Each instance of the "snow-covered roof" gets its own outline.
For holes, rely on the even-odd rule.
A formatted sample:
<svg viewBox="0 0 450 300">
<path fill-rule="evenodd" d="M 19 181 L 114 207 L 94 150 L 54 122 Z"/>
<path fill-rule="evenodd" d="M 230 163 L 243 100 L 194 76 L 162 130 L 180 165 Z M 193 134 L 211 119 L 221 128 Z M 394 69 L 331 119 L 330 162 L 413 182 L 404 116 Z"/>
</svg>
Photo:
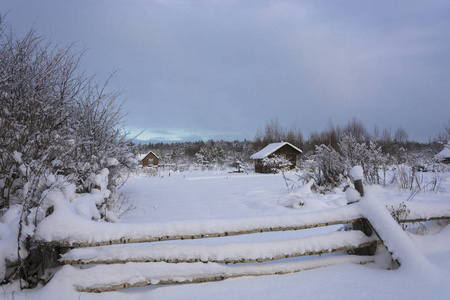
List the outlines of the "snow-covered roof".
<svg viewBox="0 0 450 300">
<path fill-rule="evenodd" d="M 282 147 L 286 145 L 289 145 L 300 153 L 303 151 L 298 148 L 287 142 L 281 142 L 279 143 L 274 143 L 270 144 L 258 152 L 254 154 L 249 158 L 254 159 L 262 159 L 268 156 L 276 151 Z"/>
<path fill-rule="evenodd" d="M 143 159 L 151 153 L 158 159 L 160 158 L 152 151 L 147 152 L 149 153 L 144 154 L 140 154 L 138 155 L 138 159 L 141 160 Z"/>
<path fill-rule="evenodd" d="M 435 156 L 435 158 L 440 159 L 450 158 L 450 143 L 446 144 L 448 145 L 445 145 L 444 149 Z"/>
</svg>

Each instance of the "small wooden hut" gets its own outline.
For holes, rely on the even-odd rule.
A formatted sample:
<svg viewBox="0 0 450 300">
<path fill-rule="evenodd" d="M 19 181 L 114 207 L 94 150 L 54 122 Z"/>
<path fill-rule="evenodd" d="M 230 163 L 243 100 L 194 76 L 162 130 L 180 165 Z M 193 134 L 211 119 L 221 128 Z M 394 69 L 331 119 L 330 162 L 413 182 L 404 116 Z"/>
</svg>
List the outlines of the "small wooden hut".
<svg viewBox="0 0 450 300">
<path fill-rule="evenodd" d="M 157 155 L 151 151 L 150 152 L 146 154 L 141 156 L 141 160 L 143 168 L 144 167 L 149 167 L 158 166 L 159 162 L 159 159 Z"/>
<path fill-rule="evenodd" d="M 438 161 L 446 164 L 450 164 L 450 140 L 445 146 L 443 150 L 436 155 L 435 158 Z"/>
<path fill-rule="evenodd" d="M 296 168 L 297 155 L 302 154 L 302 150 L 298 148 L 287 142 L 281 142 L 279 143 L 274 143 L 270 144 L 264 148 L 260 151 L 256 153 L 251 156 L 255 163 L 255 172 L 260 173 L 267 173 L 272 172 L 264 164 L 263 159 L 267 157 L 269 158 L 275 155 L 285 158 L 291 162 L 291 168 Z"/>
</svg>

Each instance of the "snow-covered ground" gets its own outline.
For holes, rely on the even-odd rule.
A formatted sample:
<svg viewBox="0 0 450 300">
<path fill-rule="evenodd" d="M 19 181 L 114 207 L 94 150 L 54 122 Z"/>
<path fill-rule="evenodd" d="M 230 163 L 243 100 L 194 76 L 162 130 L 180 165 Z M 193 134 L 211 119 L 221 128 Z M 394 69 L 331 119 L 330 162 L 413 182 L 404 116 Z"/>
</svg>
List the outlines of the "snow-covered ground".
<svg viewBox="0 0 450 300">
<path fill-rule="evenodd" d="M 313 263 L 317 260 L 336 264 L 322 268 L 281 275 L 242 277 L 216 282 L 141 287 L 99 294 L 81 293 L 75 290 L 74 285 L 81 285 L 100 277 L 104 279 L 117 278 L 132 270 L 139 274 L 164 272 L 178 266 L 167 266 L 163 263 L 153 263 L 149 265 L 129 263 L 117 266 L 71 267 L 65 265 L 46 286 L 26 291 L 18 291 L 16 286 L 4 286 L 4 299 L 246 299 L 446 299 L 450 296 L 450 226 L 444 227 L 429 221 L 427 235 L 415 235 L 401 231 L 391 232 L 381 224 L 377 224 L 390 249 L 403 264 L 398 270 L 387 270 L 391 256 L 383 246 L 379 246 L 373 263 L 362 265 L 336 260 L 351 257 L 343 253 L 336 253 L 310 257 L 291 258 L 280 261 L 288 268 L 293 268 L 300 263 Z M 131 178 L 122 190 L 136 208 L 115 224 L 101 224 L 111 237 L 115 232 L 149 231 L 179 229 L 190 231 L 203 226 L 218 230 L 236 225 L 261 225 L 265 222 L 291 222 L 310 218 L 317 212 L 333 211 L 339 214 L 358 212 L 346 210 L 346 193 L 338 189 L 333 193 L 323 195 L 312 193 L 308 185 L 288 189 L 281 174 L 236 174 L 221 171 L 161 172 L 156 177 L 136 176 Z M 227 237 L 153 243 L 148 245 L 159 247 L 161 252 L 176 251 L 183 244 L 202 245 L 210 255 L 223 256 L 222 250 L 228 248 L 234 251 L 238 243 L 251 242 L 271 250 L 265 242 L 277 241 L 290 247 L 289 240 L 328 234 L 332 237 L 341 226 L 337 225 L 297 231 L 273 232 Z M 437 210 L 450 210 L 450 175 L 446 181 L 442 181 L 440 192 L 419 193 L 410 201 L 406 201 L 411 193 L 394 187 L 384 188 L 373 186 L 366 187 L 366 195 L 356 207 L 362 206 L 371 211 L 368 216 L 376 223 L 387 216 L 381 207 L 387 205 L 397 207 L 403 200 L 407 206 L 431 205 Z M 79 237 L 96 240 L 105 234 L 94 231 L 96 221 L 80 220 Z M 240 266 L 224 266 L 216 264 L 193 263 L 190 268 L 204 269 L 208 272 L 218 271 L 237 272 Z M 48 229 L 58 223 L 58 209 L 55 209 L 54 223 L 47 226 L 42 234 L 43 240 L 64 236 L 64 230 Z M 114 246 L 117 252 L 124 251 L 138 256 L 144 255 L 147 244 Z M 280 262 L 251 263 L 249 269 L 275 268 Z M 78 256 L 98 255 L 100 248 L 82 250 Z M 294 173 L 287 173 L 288 178 L 297 181 Z M 114 255 L 114 250 L 109 252 L 101 255 Z"/>
</svg>

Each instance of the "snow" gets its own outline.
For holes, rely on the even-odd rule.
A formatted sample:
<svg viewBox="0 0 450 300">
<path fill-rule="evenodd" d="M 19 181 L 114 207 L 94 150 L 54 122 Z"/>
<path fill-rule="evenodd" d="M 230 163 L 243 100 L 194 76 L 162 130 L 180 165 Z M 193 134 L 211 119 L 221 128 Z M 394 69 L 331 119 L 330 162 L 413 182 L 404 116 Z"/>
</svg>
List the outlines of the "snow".
<svg viewBox="0 0 450 300">
<path fill-rule="evenodd" d="M 136 176 L 124 185 L 123 191 L 137 208 L 114 224 L 92 220 L 93 212 L 89 210 L 89 196 L 70 198 L 71 193 L 55 192 L 47 194 L 45 206 L 53 205 L 56 210 L 39 224 L 35 236 L 47 241 L 62 239 L 72 242 L 81 241 L 103 241 L 129 236 L 140 237 L 219 232 L 270 226 L 291 226 L 326 220 L 337 220 L 341 218 L 356 218 L 363 215 L 369 219 L 393 256 L 401 262 L 401 268 L 387 271 L 391 256 L 383 246 L 378 246 L 376 255 L 367 259 L 375 262 L 364 265 L 355 264 L 361 257 L 348 255 L 340 252 L 318 256 L 292 258 L 271 262 L 229 265 L 213 263 L 130 263 L 119 265 L 99 265 L 84 267 L 63 266 L 46 286 L 26 291 L 19 291 L 16 286 L 6 287 L 5 298 L 24 299 L 287 299 L 445 299 L 450 297 L 450 226 L 443 227 L 435 222 L 426 223 L 430 230 L 426 235 L 416 235 L 403 231 L 393 220 L 386 208 L 394 207 L 403 202 L 412 210 L 409 217 L 420 218 L 450 214 L 450 181 L 444 179 L 439 192 L 419 193 L 409 202 L 410 192 L 391 187 L 365 186 L 365 196 L 356 203 L 346 205 L 349 198 L 346 192 L 336 189 L 333 193 L 317 194 L 311 191 L 311 183 L 287 191 L 282 175 L 232 174 L 224 171 L 160 172 L 156 177 Z M 332 248 L 343 242 L 348 243 L 375 238 L 363 236 L 360 232 L 337 231 L 343 226 L 337 225 L 297 231 L 273 232 L 215 238 L 74 249 L 65 255 L 64 259 L 103 259 L 165 257 L 212 259 L 231 259 L 243 256 L 249 258 L 307 251 L 324 247 Z M 175 281 L 189 282 L 198 277 L 200 273 L 229 277 L 244 273 L 252 275 L 307 270 L 291 274 L 234 278 L 218 282 L 157 286 L 170 275 L 176 274 Z M 149 282 L 155 285 L 99 294 L 81 293 L 75 289 L 110 282 L 136 284 L 143 281 Z M 18 216 L 10 213 L 0 217 L 0 248 L 14 227 L 13 220 Z M 295 173 L 285 173 L 288 178 L 295 180 Z M 323 265 L 327 268 L 312 269 Z"/>
<path fill-rule="evenodd" d="M 62 260 L 67 261 L 107 261 L 122 260 L 126 259 L 136 261 L 182 260 L 199 261 L 228 261 L 251 260 L 255 261 L 259 259 L 267 260 L 295 253 L 299 255 L 324 249 L 335 249 L 354 246 L 376 240 L 375 236 L 371 238 L 366 236 L 360 231 L 341 231 L 320 235 L 312 236 L 300 239 L 296 239 L 273 242 L 231 243 L 220 245 L 212 245 L 208 246 L 195 244 L 194 245 L 175 243 L 166 244 L 138 245 L 128 245 L 120 247 L 98 247 L 86 249 L 82 248 L 75 249 L 62 256 Z"/>
<path fill-rule="evenodd" d="M 435 158 L 439 160 L 439 159 L 443 159 L 448 158 L 450 157 L 450 140 L 449 143 L 446 144 L 443 150 L 436 155 Z"/>
<path fill-rule="evenodd" d="M 274 143 L 270 144 L 258 152 L 252 155 L 251 158 L 252 159 L 262 159 L 268 156 L 279 149 L 285 145 L 288 145 L 292 147 L 301 153 L 303 152 L 298 148 L 287 142 L 281 142 L 279 143 Z"/>
<path fill-rule="evenodd" d="M 91 178 L 90 176 L 90 181 L 95 185 L 101 188 L 101 190 L 106 190 L 106 187 L 108 183 L 108 179 L 109 171 L 107 168 L 105 168 L 101 170 L 99 174 L 92 174 Z"/>
<path fill-rule="evenodd" d="M 266 216 L 242 218 L 174 221 L 161 223 L 140 223 L 130 224 L 97 222 L 77 214 L 74 208 L 58 195 L 54 197 L 48 197 L 55 207 L 54 213 L 42 221 L 37 228 L 35 236 L 37 240 L 48 242 L 57 241 L 63 241 L 73 244 L 79 242 L 101 242 L 131 238 L 138 239 L 181 235 L 185 236 L 202 235 L 227 232 L 231 233 L 243 230 L 251 230 L 270 227 L 282 227 L 301 226 L 325 222 L 329 223 L 349 219 L 356 219 L 361 217 L 360 211 L 354 206 L 347 206 L 310 213 L 279 216 Z"/>
<path fill-rule="evenodd" d="M 363 180 L 364 176 L 363 168 L 360 166 L 355 166 L 350 170 L 350 174 L 354 181 L 355 180 Z"/>
<path fill-rule="evenodd" d="M 93 195 L 89 194 L 84 194 L 72 200 L 72 204 L 78 214 L 88 219 L 97 220 L 100 218 L 100 214 L 95 204 L 98 202 Z"/>
<path fill-rule="evenodd" d="M 361 198 L 361 196 L 359 192 L 355 189 L 351 187 L 349 187 L 346 191 L 346 197 L 347 201 L 350 205 L 350 203 L 358 202 Z"/>
<path fill-rule="evenodd" d="M 115 158 L 108 158 L 107 161 L 107 166 L 109 167 L 119 165 L 119 161 Z"/>
<path fill-rule="evenodd" d="M 433 267 L 420 251 L 415 246 L 405 231 L 399 226 L 386 208 L 377 198 L 372 195 L 367 195 L 360 200 L 359 205 L 364 213 L 364 215 L 369 221 L 389 251 L 394 259 L 399 261 L 402 268 L 412 272 L 420 272 L 433 273 L 437 272 L 437 269 Z"/>
<path fill-rule="evenodd" d="M 22 164 L 22 154 L 16 151 L 14 151 L 12 157 L 13 155 L 13 158 L 16 162 L 20 164 L 21 162 Z"/>
<path fill-rule="evenodd" d="M 17 238 L 19 222 L 19 218 L 21 211 L 21 207 L 18 205 L 14 205 L 2 216 L 0 218 L 0 278 L 4 278 L 3 277 L 6 271 L 6 267 L 8 263 L 13 262 L 17 259 Z M 21 252 L 22 257 L 26 257 L 26 253 L 23 248 Z"/>
<path fill-rule="evenodd" d="M 100 287 L 109 284 L 121 284 L 126 281 L 129 285 L 144 281 L 156 285 L 168 280 L 172 280 L 175 282 L 191 282 L 206 275 L 208 277 L 223 277 L 230 278 L 245 274 L 256 276 L 274 273 L 283 273 L 294 272 L 332 265 L 347 263 L 371 262 L 374 258 L 368 257 L 347 256 L 339 257 L 335 256 L 317 260 L 270 264 L 246 265 L 242 265 L 230 267 L 214 263 L 188 263 L 170 264 L 162 262 L 154 263 L 150 265 L 142 263 L 131 263 L 119 265 L 98 265 L 85 271 L 68 266 L 64 266 L 62 272 L 65 272 L 64 277 L 70 277 L 75 278 L 73 283 L 77 289 Z M 174 278 L 172 274 L 180 274 Z M 98 283 L 95 285 L 91 284 L 94 282 Z"/>
</svg>

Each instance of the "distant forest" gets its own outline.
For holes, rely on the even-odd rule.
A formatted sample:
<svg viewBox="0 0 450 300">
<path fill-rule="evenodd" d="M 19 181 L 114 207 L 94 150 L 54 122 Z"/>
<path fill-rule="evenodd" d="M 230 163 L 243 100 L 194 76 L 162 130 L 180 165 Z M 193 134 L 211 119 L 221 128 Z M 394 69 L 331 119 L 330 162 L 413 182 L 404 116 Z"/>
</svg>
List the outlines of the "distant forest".
<svg viewBox="0 0 450 300">
<path fill-rule="evenodd" d="M 352 136 L 356 142 L 368 145 L 371 142 L 380 149 L 383 154 L 391 158 L 393 163 L 429 163 L 437 153 L 441 151 L 450 138 L 450 121 L 443 127 L 443 131 L 425 143 L 416 142 L 409 139 L 409 134 L 401 126 L 395 130 L 388 128 L 379 129 L 376 125 L 371 132 L 366 127 L 363 122 L 354 117 L 344 125 L 336 125 L 329 121 L 325 130 L 312 132 L 306 140 L 300 129 L 295 127 L 284 128 L 276 118 L 267 122 L 264 127 L 259 129 L 255 134 L 254 140 L 235 141 L 211 140 L 207 141 L 164 143 L 137 144 L 134 148 L 135 154 L 142 154 L 152 151 L 159 157 L 162 164 L 208 163 L 223 165 L 234 165 L 236 161 L 251 164 L 250 156 L 271 143 L 285 141 L 299 147 L 303 152 L 303 160 L 315 154 L 316 148 L 322 144 L 339 152 L 339 142 L 346 136 Z"/>
</svg>

